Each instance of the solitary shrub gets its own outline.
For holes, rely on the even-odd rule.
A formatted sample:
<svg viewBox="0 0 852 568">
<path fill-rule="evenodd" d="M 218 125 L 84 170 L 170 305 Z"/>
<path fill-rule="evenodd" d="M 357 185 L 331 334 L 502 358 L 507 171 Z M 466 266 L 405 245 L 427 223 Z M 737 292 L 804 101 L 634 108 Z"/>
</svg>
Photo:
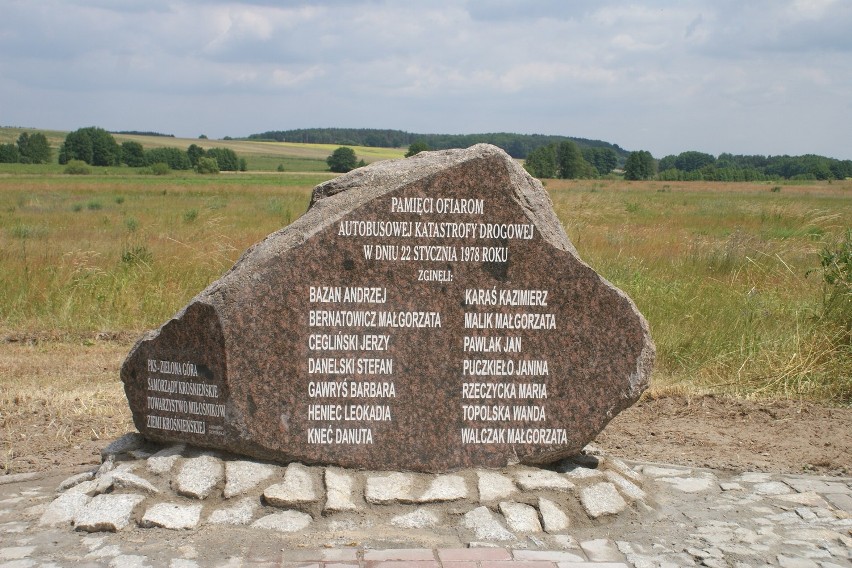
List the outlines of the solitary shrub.
<svg viewBox="0 0 852 568">
<path fill-rule="evenodd" d="M 193 208 L 183 213 L 183 219 L 185 223 L 190 223 L 196 220 L 198 216 L 198 210 Z"/>
<path fill-rule="evenodd" d="M 150 265 L 153 259 L 152 253 L 143 245 L 136 245 L 124 249 L 121 256 L 121 262 L 125 264 L 132 265 L 139 264 Z"/>
<path fill-rule="evenodd" d="M 33 226 L 21 224 L 16 224 L 9 231 L 9 233 L 12 238 L 21 239 L 21 240 L 42 237 L 47 234 L 47 229 L 42 226 Z"/>
<path fill-rule="evenodd" d="M 331 155 L 327 157 L 326 161 L 331 171 L 337 173 L 346 173 L 358 167 L 358 161 L 355 153 L 353 149 L 348 147 L 338 147 Z"/>
<path fill-rule="evenodd" d="M 198 161 L 196 168 L 196 172 L 200 174 L 218 174 L 220 171 L 220 169 L 216 158 L 210 157 L 201 157 Z"/>
<path fill-rule="evenodd" d="M 141 169 L 137 172 L 142 175 L 156 175 L 160 176 L 167 175 L 171 172 L 171 169 L 167 163 L 162 162 L 158 162 L 146 167 Z"/>
<path fill-rule="evenodd" d="M 411 157 L 421 152 L 430 150 L 430 147 L 424 141 L 420 140 L 416 141 L 409 146 L 408 150 L 404 156 L 405 158 Z"/>
<path fill-rule="evenodd" d="M 89 175 L 91 171 L 90 167 L 84 161 L 80 160 L 70 160 L 67 164 L 64 170 L 64 174 L 75 175 Z"/>
<path fill-rule="evenodd" d="M 819 253 L 824 289 L 824 315 L 836 317 L 852 332 L 852 229 L 847 229 L 841 239 L 835 243 L 827 245 Z"/>
<path fill-rule="evenodd" d="M 167 175 L 171 172 L 171 168 L 167 163 L 163 162 L 158 162 L 151 165 L 151 170 L 153 174 L 158 176 Z"/>
</svg>

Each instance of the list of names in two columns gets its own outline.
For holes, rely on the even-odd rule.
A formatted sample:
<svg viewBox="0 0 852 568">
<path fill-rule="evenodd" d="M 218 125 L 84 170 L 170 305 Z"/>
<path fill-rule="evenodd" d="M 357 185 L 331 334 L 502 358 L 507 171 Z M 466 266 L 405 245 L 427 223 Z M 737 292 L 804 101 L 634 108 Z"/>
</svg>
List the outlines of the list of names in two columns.
<svg viewBox="0 0 852 568">
<path fill-rule="evenodd" d="M 383 202 L 388 210 L 377 220 L 342 219 L 335 228 L 337 238 L 354 241 L 365 263 L 417 267 L 404 273 L 420 282 L 451 283 L 463 298 L 436 297 L 425 293 L 419 312 L 376 311 L 312 310 L 310 327 L 343 326 L 349 329 L 344 332 L 310 334 L 308 373 L 358 375 L 363 358 L 352 357 L 323 359 L 312 354 L 319 349 L 360 351 L 362 341 L 387 349 L 393 340 L 391 334 L 357 335 L 351 328 L 386 328 L 389 316 L 401 321 L 390 327 L 441 327 L 441 310 L 465 306 L 463 329 L 457 329 L 450 359 L 459 380 L 457 395 L 463 425 L 458 435 L 462 444 L 561 444 L 567 440 L 565 429 L 547 428 L 548 377 L 550 373 L 548 360 L 529 352 L 535 349 L 535 340 L 524 342 L 538 334 L 552 333 L 557 328 L 556 315 L 548 311 L 548 289 L 481 288 L 482 271 L 462 269 L 458 266 L 497 266 L 508 263 L 512 241 L 531 241 L 537 233 L 533 223 L 492 222 L 487 200 L 428 197 L 391 197 Z M 375 436 L 368 422 L 375 419 L 393 421 L 393 404 L 363 405 L 311 404 L 308 420 L 346 422 L 359 407 L 367 422 L 351 432 L 363 432 L 362 437 L 347 436 L 344 428 L 311 429 L 310 443 L 374 443 Z M 309 382 L 309 397 L 351 397 L 351 379 L 342 382 L 323 380 Z M 317 287 L 311 291 L 310 303 L 346 303 L 346 289 Z M 386 359 L 389 377 L 382 395 L 394 398 L 397 393 L 393 378 L 393 359 Z M 385 287 L 366 287 L 373 290 L 384 304 L 390 295 Z M 415 322 L 431 313 L 431 326 Z"/>
</svg>

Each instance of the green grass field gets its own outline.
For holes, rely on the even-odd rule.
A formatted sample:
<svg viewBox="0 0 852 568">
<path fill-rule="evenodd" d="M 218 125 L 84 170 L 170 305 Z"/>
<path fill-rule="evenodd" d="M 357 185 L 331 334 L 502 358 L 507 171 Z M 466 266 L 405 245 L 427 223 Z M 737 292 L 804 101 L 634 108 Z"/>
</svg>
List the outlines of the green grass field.
<svg viewBox="0 0 852 568">
<path fill-rule="evenodd" d="M 557 212 L 571 238 L 586 261 L 633 297 L 649 321 L 658 350 L 657 385 L 689 391 L 725 392 L 745 396 L 803 396 L 849 404 L 852 400 L 852 346 L 850 342 L 850 295 L 846 288 L 846 312 L 825 312 L 824 289 L 818 253 L 826 247 L 836 246 L 852 223 L 852 183 L 784 187 L 773 192 L 774 184 L 746 184 L 634 182 L 550 182 L 548 186 Z"/>
<path fill-rule="evenodd" d="M 113 136 L 119 144 L 125 141 L 135 141 L 141 144 L 146 150 L 161 147 L 175 147 L 185 150 L 191 145 L 195 144 L 205 149 L 216 148 L 230 148 L 240 157 L 246 159 L 248 170 L 254 172 L 275 172 L 281 165 L 285 172 L 328 172 L 328 166 L 325 160 L 339 146 L 328 144 L 310 144 L 287 142 L 238 140 L 219 140 L 117 134 Z M 42 132 L 47 138 L 53 150 L 53 168 L 48 171 L 60 174 L 64 168 L 55 164 L 59 148 L 68 132 L 0 127 L 0 144 L 14 143 L 22 132 Z M 399 158 L 403 157 L 407 149 L 403 148 L 382 148 L 358 146 L 352 146 L 358 158 L 370 163 L 380 160 Z M 33 171 L 43 174 L 45 166 L 34 167 L 15 164 L 0 164 L 0 173 L 25 173 Z M 138 173 L 139 169 L 124 167 L 107 168 L 111 173 L 129 175 Z"/>
<path fill-rule="evenodd" d="M 654 391 L 729 393 L 749 397 L 801 397 L 847 405 L 852 403 L 852 350 L 848 314 L 826 313 L 823 301 L 825 288 L 819 269 L 819 251 L 837 244 L 852 223 L 852 182 L 794 184 L 747 184 L 546 180 L 558 216 L 584 260 L 632 297 L 649 320 L 658 351 Z M 324 172 L 253 172 L 202 176 L 189 172 L 144 177 L 126 168 L 95 168 L 89 176 L 63 176 L 57 166 L 5 166 L 0 173 L 0 336 L 50 338 L 68 342 L 86 342 L 98 332 L 138 334 L 167 320 L 192 297 L 227 270 L 246 248 L 301 215 L 306 209 L 312 187 L 332 175 Z M 330 150 L 293 145 L 287 159 L 312 160 Z M 283 149 L 257 151 L 257 160 L 285 160 Z"/>
</svg>

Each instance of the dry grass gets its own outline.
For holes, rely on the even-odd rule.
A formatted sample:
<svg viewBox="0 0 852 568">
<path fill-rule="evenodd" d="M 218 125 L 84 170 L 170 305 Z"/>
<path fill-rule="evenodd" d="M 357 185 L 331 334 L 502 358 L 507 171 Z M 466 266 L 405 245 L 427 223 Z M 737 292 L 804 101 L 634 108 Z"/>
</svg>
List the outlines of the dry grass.
<svg viewBox="0 0 852 568">
<path fill-rule="evenodd" d="M 633 297 L 650 322 L 658 350 L 658 364 L 653 381 L 656 392 L 722 392 L 744 397 L 802 397 L 844 404 L 852 403 L 852 353 L 844 323 L 823 317 L 822 282 L 818 274 L 806 275 L 819 264 L 818 252 L 852 224 L 852 182 L 783 186 L 782 192 L 772 192 L 767 184 L 737 184 L 592 181 L 585 182 L 547 181 L 556 210 L 584 259 Z"/>
<path fill-rule="evenodd" d="M 128 349 L 127 342 L 103 341 L 89 341 L 88 344 L 26 340 L 0 343 L 0 469 L 6 472 L 28 470 L 42 466 L 39 461 L 58 459 L 64 452 L 77 451 L 101 440 L 110 440 L 132 429 L 129 412 L 117 374 L 120 364 Z"/>
<path fill-rule="evenodd" d="M 0 462 L 15 470 L 38 443 L 57 452 L 119 434 L 130 427 L 117 370 L 132 341 L 143 329 L 159 326 L 205 286 L 226 271 L 247 247 L 304 213 L 312 186 L 326 177 L 298 175 L 145 178 L 141 176 L 92 175 L 84 179 L 30 174 L 0 177 L 0 417 L 2 444 Z M 556 211 L 585 261 L 632 296 L 648 319 L 659 351 L 652 393 L 726 393 L 748 398 L 806 398 L 843 405 L 852 402 L 852 356 L 847 329 L 822 315 L 822 281 L 805 273 L 818 266 L 818 251 L 852 224 L 852 182 L 785 186 L 773 193 L 770 185 L 551 180 L 546 183 Z M 98 341 L 98 334 L 121 337 L 120 341 Z"/>
<path fill-rule="evenodd" d="M 287 187 L 271 176 L 223 180 L 120 178 L 67 179 L 46 177 L 0 179 L 0 261 L 5 266 L 0 282 L 0 334 L 69 334 L 82 337 L 93 332 L 137 331 L 158 325 L 229 267 L 247 247 L 301 215 L 306 208 L 310 189 L 317 180 L 304 176 L 290 176 L 297 181 Z"/>
</svg>

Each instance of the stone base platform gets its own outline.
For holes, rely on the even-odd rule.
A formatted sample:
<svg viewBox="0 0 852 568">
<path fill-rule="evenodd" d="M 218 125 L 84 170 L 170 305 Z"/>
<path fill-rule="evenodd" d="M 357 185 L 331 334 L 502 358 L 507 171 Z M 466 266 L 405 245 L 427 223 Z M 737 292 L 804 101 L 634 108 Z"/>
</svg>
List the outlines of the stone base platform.
<svg viewBox="0 0 852 568">
<path fill-rule="evenodd" d="M 540 548 L 564 548 L 572 543 L 566 538 L 571 529 L 607 524 L 614 516 L 626 515 L 638 518 L 650 509 L 643 476 L 620 460 L 584 454 L 557 464 L 549 469 L 515 466 L 500 470 L 470 469 L 442 475 L 396 472 L 355 471 L 329 467 L 312 467 L 297 463 L 281 466 L 178 445 L 164 447 L 151 444 L 131 433 L 104 450 L 101 468 L 69 477 L 59 484 L 57 497 L 46 507 L 39 520 L 40 526 L 55 526 L 93 533 L 155 528 L 190 531 L 206 525 L 240 526 L 280 533 L 279 541 L 291 546 L 344 546 L 352 543 L 389 546 L 402 543 L 424 546 L 473 546 L 498 543 L 525 543 Z"/>
<path fill-rule="evenodd" d="M 0 477 L 0 568 L 43 566 L 168 566 L 176 568 L 201 566 L 430 567 L 555 567 L 695 566 L 744 568 L 766 566 L 814 568 L 852 567 L 852 479 L 751 472 L 727 472 L 654 464 L 628 464 L 609 457 L 587 454 L 545 470 L 519 466 L 496 470 L 465 470 L 443 475 L 358 471 L 291 464 L 285 467 L 178 446 L 149 446 L 133 435 L 109 446 L 97 471 Z"/>
</svg>

